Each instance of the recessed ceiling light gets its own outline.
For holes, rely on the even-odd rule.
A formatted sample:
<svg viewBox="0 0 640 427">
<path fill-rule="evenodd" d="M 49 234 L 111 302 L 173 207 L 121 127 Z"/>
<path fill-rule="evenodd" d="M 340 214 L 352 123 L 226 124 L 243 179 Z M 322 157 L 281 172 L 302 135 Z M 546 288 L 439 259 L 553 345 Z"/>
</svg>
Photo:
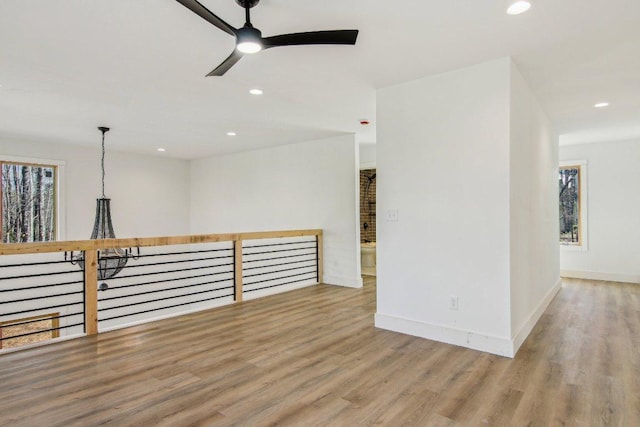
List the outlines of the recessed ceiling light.
<svg viewBox="0 0 640 427">
<path fill-rule="evenodd" d="M 518 15 L 523 13 L 527 11 L 531 8 L 531 3 L 528 1 L 524 0 L 520 0 L 518 1 L 512 2 L 509 6 L 507 10 L 507 14 L 512 15 Z"/>
<path fill-rule="evenodd" d="M 249 92 L 250 94 L 255 95 L 261 95 L 263 94 L 263 90 L 256 88 L 249 90 Z"/>
<path fill-rule="evenodd" d="M 602 102 L 594 104 L 594 107 L 597 108 L 601 108 L 609 106 L 609 103 L 607 102 Z"/>
<path fill-rule="evenodd" d="M 160 152 L 164 152 L 167 150 L 164 148 L 157 148 L 157 151 Z"/>
<path fill-rule="evenodd" d="M 236 132 L 230 131 L 231 132 L 227 132 L 226 135 L 229 136 L 236 136 L 237 134 Z"/>
</svg>

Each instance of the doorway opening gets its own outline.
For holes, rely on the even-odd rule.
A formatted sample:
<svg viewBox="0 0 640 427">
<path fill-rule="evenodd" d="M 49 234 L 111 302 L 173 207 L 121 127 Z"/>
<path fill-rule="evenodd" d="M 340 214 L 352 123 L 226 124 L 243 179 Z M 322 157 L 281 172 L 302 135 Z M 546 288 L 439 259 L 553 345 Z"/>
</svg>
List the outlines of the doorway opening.
<svg viewBox="0 0 640 427">
<path fill-rule="evenodd" d="M 360 170 L 360 235 L 361 257 L 361 270 L 363 275 L 370 276 L 376 276 L 376 180 L 377 176 L 375 168 Z"/>
</svg>

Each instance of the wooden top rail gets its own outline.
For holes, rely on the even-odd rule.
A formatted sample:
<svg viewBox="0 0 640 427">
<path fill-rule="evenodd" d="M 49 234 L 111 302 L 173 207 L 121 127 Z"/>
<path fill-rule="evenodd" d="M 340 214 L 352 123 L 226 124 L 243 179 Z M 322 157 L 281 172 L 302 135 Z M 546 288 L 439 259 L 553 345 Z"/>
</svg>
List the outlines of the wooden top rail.
<svg viewBox="0 0 640 427">
<path fill-rule="evenodd" d="M 322 236 L 322 229 L 310 229 L 308 230 L 272 231 L 258 232 L 252 232 L 174 236 L 131 238 L 84 240 L 23 243 L 0 244 L 0 255 L 28 254 L 37 253 L 96 250 L 118 248 L 161 246 L 231 241 L 310 236 Z"/>
</svg>

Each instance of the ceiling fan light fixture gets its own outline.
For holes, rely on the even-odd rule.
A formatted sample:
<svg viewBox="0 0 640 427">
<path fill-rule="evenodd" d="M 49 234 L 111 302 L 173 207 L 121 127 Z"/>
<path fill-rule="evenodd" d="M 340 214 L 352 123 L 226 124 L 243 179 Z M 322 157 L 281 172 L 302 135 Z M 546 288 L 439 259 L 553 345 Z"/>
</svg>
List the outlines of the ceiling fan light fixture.
<svg viewBox="0 0 640 427">
<path fill-rule="evenodd" d="M 238 30 L 237 37 L 237 43 L 236 47 L 238 51 L 247 54 L 251 54 L 259 52 L 263 49 L 261 33 L 260 31 L 250 26 L 246 26 Z"/>
<path fill-rule="evenodd" d="M 238 43 L 237 48 L 240 52 L 247 54 L 251 54 L 256 53 L 262 50 L 262 46 L 260 43 L 249 41 L 245 42 L 242 42 Z"/>
<path fill-rule="evenodd" d="M 518 15 L 523 13 L 527 11 L 531 8 L 531 4 L 529 1 L 523 0 L 519 0 L 517 1 L 511 2 L 507 9 L 507 14 L 512 15 Z"/>
</svg>

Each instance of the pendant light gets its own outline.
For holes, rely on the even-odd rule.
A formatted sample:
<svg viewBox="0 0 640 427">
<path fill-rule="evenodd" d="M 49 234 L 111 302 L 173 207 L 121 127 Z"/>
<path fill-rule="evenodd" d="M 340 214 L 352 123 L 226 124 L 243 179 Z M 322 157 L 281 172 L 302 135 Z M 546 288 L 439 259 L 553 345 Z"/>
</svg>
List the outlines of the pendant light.
<svg viewBox="0 0 640 427">
<path fill-rule="evenodd" d="M 105 196 L 105 170 L 104 166 L 105 152 L 105 133 L 111 129 L 107 127 L 97 127 L 102 133 L 102 145 L 101 168 L 102 197 L 96 200 L 96 211 L 93 230 L 90 239 L 112 239 L 116 238 L 113 228 L 110 210 L 110 199 Z M 98 280 L 104 280 L 112 278 L 118 274 L 126 265 L 130 252 L 121 248 L 109 248 L 98 251 L 98 259 L 97 272 Z M 71 263 L 76 263 L 84 270 L 84 259 L 83 252 L 75 256 L 72 252 L 71 257 Z M 109 288 L 106 283 L 101 283 L 98 290 L 105 290 Z"/>
<path fill-rule="evenodd" d="M 101 158 L 102 186 L 102 197 L 97 199 L 95 219 L 91 239 L 112 239 L 116 238 L 113 228 L 110 210 L 110 199 L 105 196 L 105 169 L 104 165 L 105 153 L 105 133 L 111 129 L 107 127 L 97 127 L 102 133 L 102 154 Z M 120 248 L 110 248 L 100 251 L 98 259 L 98 279 L 103 280 L 114 277 L 123 269 L 127 262 L 127 252 Z"/>
</svg>

